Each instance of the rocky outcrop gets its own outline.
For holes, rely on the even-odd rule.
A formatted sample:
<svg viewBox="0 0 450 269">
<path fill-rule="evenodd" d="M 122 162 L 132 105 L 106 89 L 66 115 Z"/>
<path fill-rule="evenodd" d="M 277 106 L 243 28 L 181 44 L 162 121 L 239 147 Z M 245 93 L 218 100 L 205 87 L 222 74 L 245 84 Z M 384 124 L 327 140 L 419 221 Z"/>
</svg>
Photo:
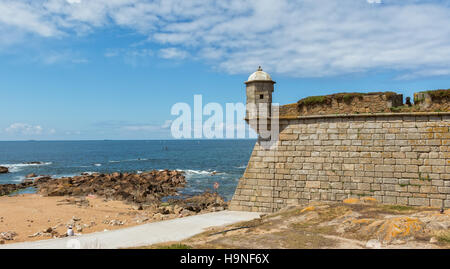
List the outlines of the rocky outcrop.
<svg viewBox="0 0 450 269">
<path fill-rule="evenodd" d="M 8 173 L 9 171 L 10 170 L 6 167 L 0 166 L 0 174 L 4 173 Z"/>
<path fill-rule="evenodd" d="M 18 188 L 19 187 L 15 184 L 1 184 L 0 187 L 0 196 L 7 195 L 14 191 L 16 191 Z"/>
<path fill-rule="evenodd" d="M 224 210 L 228 207 L 228 203 L 224 201 L 224 200 L 219 194 L 215 193 L 207 192 L 202 193 L 204 194 L 197 195 L 190 197 L 184 197 L 184 199 L 172 199 L 168 200 L 169 206 L 164 207 L 160 207 L 160 213 L 165 214 L 173 213 L 178 214 L 185 212 L 191 212 L 196 213 L 205 212 L 220 211 Z"/>
<path fill-rule="evenodd" d="M 162 171 L 154 171 L 136 174 L 130 173 L 122 173 L 102 174 L 98 173 L 90 174 L 83 174 L 79 176 L 53 179 L 49 176 L 41 176 L 34 179 L 27 179 L 23 182 L 19 184 L 10 184 L 0 185 L 0 195 L 7 195 L 24 188 L 29 187 L 37 188 L 37 192 L 45 196 L 67 196 L 62 200 L 58 201 L 58 205 L 69 205 L 73 204 L 79 207 L 85 207 L 89 206 L 89 202 L 85 197 L 100 197 L 110 200 L 117 200 L 124 201 L 132 205 L 133 210 L 143 210 L 155 212 L 152 220 L 161 220 L 179 217 L 183 217 L 202 213 L 220 211 L 224 210 L 228 208 L 228 203 L 217 193 L 207 192 L 197 195 L 178 195 L 177 189 L 183 187 L 186 183 L 183 172 L 166 170 Z M 163 202 L 163 197 L 172 197 Z"/>
<path fill-rule="evenodd" d="M 128 173 L 120 173 L 104 174 L 96 173 L 89 175 L 85 174 L 80 176 L 58 178 L 54 179 L 49 176 L 41 176 L 34 179 L 27 179 L 19 184 L 0 184 L 0 196 L 9 194 L 15 191 L 29 187 L 35 187 L 39 193 L 45 196 L 85 196 L 91 194 L 113 200 L 121 200 L 132 203 L 151 203 L 160 200 L 162 197 L 176 194 L 177 188 L 183 187 L 186 182 L 182 172 L 165 170 L 160 172 L 155 170 L 138 174 Z"/>
<path fill-rule="evenodd" d="M 0 196 L 7 195 L 19 190 L 29 187 L 33 186 L 33 182 L 28 181 L 17 184 L 0 184 Z"/>
<path fill-rule="evenodd" d="M 17 233 L 13 231 L 8 231 L 6 232 L 1 232 L 0 235 L 0 239 L 7 240 L 13 240 L 15 239 L 13 238 L 17 236 Z"/>
<path fill-rule="evenodd" d="M 437 208 L 390 205 L 378 203 L 371 197 L 364 197 L 364 199 L 349 199 L 344 202 L 322 202 L 316 201 L 303 205 L 285 207 L 277 212 L 262 215 L 257 219 L 224 227 L 215 227 L 202 234 L 180 242 L 196 248 L 225 248 L 274 249 L 278 248 L 287 249 L 322 249 L 339 248 L 343 249 L 364 248 L 401 248 L 405 249 L 450 248 L 450 209 L 444 210 Z"/>
<path fill-rule="evenodd" d="M 38 189 L 39 193 L 45 196 L 85 196 L 91 194 L 114 200 L 121 200 L 132 203 L 150 203 L 161 200 L 159 199 L 165 196 L 174 195 L 178 187 L 183 187 L 186 181 L 182 172 L 165 170 L 159 171 L 152 171 L 138 174 L 126 173 L 121 173 L 103 174 L 95 173 L 91 175 L 84 175 L 72 177 L 67 177 L 55 179 L 43 178 L 36 179 L 34 183 Z"/>
</svg>

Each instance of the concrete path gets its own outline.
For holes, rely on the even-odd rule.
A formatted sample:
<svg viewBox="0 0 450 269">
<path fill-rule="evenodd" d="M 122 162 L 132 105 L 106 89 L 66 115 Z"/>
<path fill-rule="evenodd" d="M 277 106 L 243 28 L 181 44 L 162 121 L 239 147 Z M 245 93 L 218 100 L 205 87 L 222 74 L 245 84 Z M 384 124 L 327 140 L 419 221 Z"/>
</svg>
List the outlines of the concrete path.
<svg viewBox="0 0 450 269">
<path fill-rule="evenodd" d="M 259 217 L 260 213 L 251 212 L 229 211 L 217 212 L 151 223 L 110 231 L 92 233 L 78 236 L 56 239 L 0 245 L 0 249 L 55 249 L 78 248 L 88 249 L 91 248 L 102 248 L 109 249 L 133 247 L 143 246 L 172 241 L 179 241 L 185 239 L 202 232 L 207 228 L 218 226 L 228 225 L 239 222 L 251 220 Z"/>
</svg>

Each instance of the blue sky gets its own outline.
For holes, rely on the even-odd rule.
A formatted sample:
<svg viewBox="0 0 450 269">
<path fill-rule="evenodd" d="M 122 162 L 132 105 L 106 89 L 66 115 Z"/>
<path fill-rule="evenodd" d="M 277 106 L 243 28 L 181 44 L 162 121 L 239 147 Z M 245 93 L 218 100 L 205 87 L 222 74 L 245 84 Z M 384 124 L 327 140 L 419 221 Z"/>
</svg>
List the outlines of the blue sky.
<svg viewBox="0 0 450 269">
<path fill-rule="evenodd" d="M 239 0 L 209 1 L 170 0 L 158 1 L 124 0 L 56 0 L 40 1 L 0 0 L 0 140 L 149 139 L 170 138 L 169 122 L 176 117 L 170 114 L 171 106 L 178 102 L 193 103 L 193 94 L 203 94 L 203 102 L 245 102 L 245 80 L 260 64 L 277 82 L 273 101 L 283 104 L 294 102 L 303 97 L 346 91 L 394 91 L 410 96 L 417 91 L 450 87 L 450 1 L 390 0 L 348 0 L 344 1 L 316 0 L 290 1 L 276 0 L 243 1 Z"/>
</svg>

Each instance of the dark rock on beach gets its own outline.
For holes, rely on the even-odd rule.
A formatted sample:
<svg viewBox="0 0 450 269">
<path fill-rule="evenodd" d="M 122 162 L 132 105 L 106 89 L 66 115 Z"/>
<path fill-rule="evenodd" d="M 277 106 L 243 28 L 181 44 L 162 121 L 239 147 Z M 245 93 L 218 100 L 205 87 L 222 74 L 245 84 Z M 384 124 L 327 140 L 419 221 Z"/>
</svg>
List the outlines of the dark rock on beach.
<svg viewBox="0 0 450 269">
<path fill-rule="evenodd" d="M 120 200 L 132 203 L 150 203 L 158 201 L 163 197 L 176 194 L 177 188 L 183 187 L 186 182 L 182 172 L 165 170 L 161 171 L 152 171 L 138 174 L 128 173 L 119 173 L 105 174 L 95 173 L 91 175 L 85 175 L 53 179 L 46 177 L 37 178 L 34 182 L 39 192 L 45 196 L 78 196 L 95 195 L 114 200 Z"/>
<path fill-rule="evenodd" d="M 87 206 L 90 204 L 85 197 L 90 196 L 101 197 L 107 200 L 119 200 L 133 205 L 133 209 L 138 210 L 143 210 L 151 207 L 161 214 L 161 216 L 166 215 L 187 216 L 204 212 L 210 212 L 223 210 L 228 207 L 228 203 L 224 201 L 222 197 L 216 193 L 208 192 L 199 195 L 191 196 L 179 196 L 177 190 L 186 184 L 184 173 L 179 171 L 171 171 L 167 170 L 159 171 L 154 170 L 148 172 L 138 173 L 119 173 L 103 174 L 99 173 L 87 174 L 83 174 L 79 176 L 58 178 L 54 179 L 49 176 L 40 176 L 33 179 L 25 179 L 21 184 L 6 184 L 0 185 L 0 195 L 7 195 L 24 188 L 32 187 L 36 188 L 38 193 L 44 196 L 66 196 L 66 199 L 58 202 L 58 204 L 75 204 L 80 207 Z M 163 197 L 179 197 L 170 199 L 166 202 L 162 203 Z"/>
<path fill-rule="evenodd" d="M 9 171 L 7 167 L 0 166 L 0 174 L 4 173 L 8 173 Z"/>
<path fill-rule="evenodd" d="M 34 184 L 32 180 L 25 180 L 25 181 L 19 184 L 0 184 L 0 196 L 7 195 L 19 190 L 27 188 L 33 186 Z"/>
<path fill-rule="evenodd" d="M 0 187 L 0 196 L 7 195 L 14 191 L 15 191 L 19 188 L 17 184 L 1 184 Z"/>
<path fill-rule="evenodd" d="M 8 231 L 6 232 L 1 232 L 0 235 L 0 239 L 7 240 L 13 240 L 15 239 L 13 238 L 17 236 L 17 233 L 13 231 Z"/>
<path fill-rule="evenodd" d="M 201 194 L 189 197 L 185 197 L 182 199 L 170 199 L 166 202 L 173 206 L 160 207 L 160 214 L 166 214 L 173 213 L 177 214 L 188 211 L 188 212 L 197 213 L 209 211 L 219 211 L 224 210 L 228 207 L 228 203 L 224 201 L 224 200 L 219 194 L 206 191 Z"/>
<path fill-rule="evenodd" d="M 29 162 L 24 162 L 24 164 L 32 164 L 36 165 L 45 164 L 42 162 L 36 161 L 33 161 Z"/>
</svg>

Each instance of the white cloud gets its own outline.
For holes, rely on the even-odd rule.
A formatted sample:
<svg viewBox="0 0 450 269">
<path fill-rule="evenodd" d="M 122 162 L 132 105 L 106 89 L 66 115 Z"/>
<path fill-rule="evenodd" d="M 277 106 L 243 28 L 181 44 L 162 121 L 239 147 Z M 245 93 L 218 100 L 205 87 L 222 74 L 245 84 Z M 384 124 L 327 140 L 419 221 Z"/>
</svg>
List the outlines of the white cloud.
<svg viewBox="0 0 450 269">
<path fill-rule="evenodd" d="M 67 63 L 80 64 L 89 63 L 88 59 L 84 58 L 85 57 L 80 56 L 78 52 L 74 52 L 69 50 L 66 50 L 62 51 L 47 51 L 43 52 L 40 54 L 35 56 L 33 60 L 41 62 L 45 64 L 50 65 L 60 63 Z"/>
<path fill-rule="evenodd" d="M 29 135 L 39 135 L 43 133 L 44 129 L 39 125 L 33 125 L 22 123 L 13 123 L 8 127 L 4 130 L 8 133 L 14 134 Z"/>
<path fill-rule="evenodd" d="M 120 128 L 121 130 L 137 132 L 142 131 L 147 132 L 169 130 L 171 126 L 172 122 L 172 120 L 166 120 L 162 125 L 154 124 L 132 124 L 125 122 L 112 122 L 107 124 L 110 126 L 114 126 L 114 128 Z"/>
<path fill-rule="evenodd" d="M 399 70 L 406 76 L 413 74 L 447 74 L 450 70 L 450 1 L 401 0 L 349 0 L 345 1 L 325 0 L 247 0 L 208 1 L 198 0 L 99 0 L 81 1 L 69 0 L 24 1 L 0 0 L 0 40 L 31 33 L 45 38 L 52 37 L 62 38 L 71 34 L 87 34 L 105 26 L 116 25 L 141 34 L 150 42 L 161 44 L 165 47 L 159 51 L 159 56 L 170 59 L 181 59 L 190 56 L 206 61 L 213 66 L 231 73 L 249 73 L 261 64 L 267 71 L 298 77 L 316 77 L 385 70 Z"/>
<path fill-rule="evenodd" d="M 132 48 L 122 49 L 108 48 L 104 54 L 105 58 L 110 58 L 121 57 L 124 62 L 133 66 L 144 65 L 151 59 L 149 58 L 155 54 L 152 50 L 144 48 Z"/>
<path fill-rule="evenodd" d="M 183 59 L 187 57 L 188 55 L 189 54 L 185 51 L 175 48 L 164 48 L 159 51 L 160 54 L 159 54 L 161 58 L 168 59 Z"/>
<path fill-rule="evenodd" d="M 160 127 L 163 129 L 170 129 L 171 126 L 173 121 L 171 120 L 166 120 L 162 126 Z"/>
<path fill-rule="evenodd" d="M 58 26 L 51 21 L 51 17 L 43 16 L 46 12 L 44 8 L 34 5 L 32 6 L 29 2 L 19 1 L 2 0 L 0 3 L 0 24 L 3 24 L 4 27 L 13 27 L 10 31 L 14 31 L 16 27 L 19 30 L 23 30 L 28 32 L 32 32 L 42 36 L 47 37 L 54 36 L 61 33 L 58 29 Z M 4 38 L 8 38 L 5 35 Z"/>
</svg>

